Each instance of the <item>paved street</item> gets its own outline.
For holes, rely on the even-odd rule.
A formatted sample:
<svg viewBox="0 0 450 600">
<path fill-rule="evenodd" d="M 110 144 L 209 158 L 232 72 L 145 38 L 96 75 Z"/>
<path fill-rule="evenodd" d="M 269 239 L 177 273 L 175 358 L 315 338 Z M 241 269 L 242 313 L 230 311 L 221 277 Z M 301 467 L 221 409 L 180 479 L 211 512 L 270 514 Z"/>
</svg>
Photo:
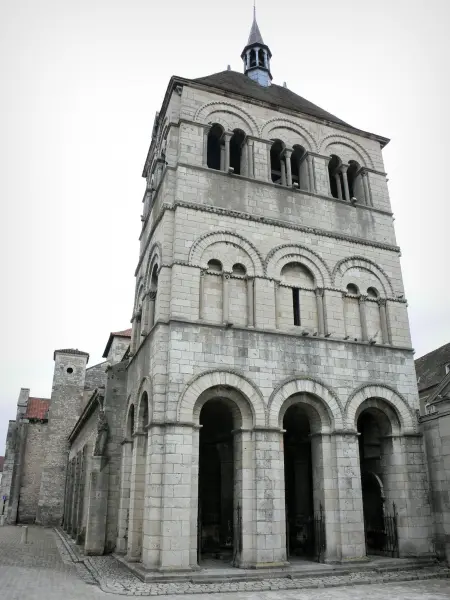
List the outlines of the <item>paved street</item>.
<svg viewBox="0 0 450 600">
<path fill-rule="evenodd" d="M 121 597 L 117 594 L 104 593 L 94 584 L 91 576 L 82 563 L 74 564 L 63 544 L 53 530 L 29 527 L 29 539 L 27 545 L 21 544 L 21 527 L 0 527 L 0 600 L 91 600 Z M 316 589 L 239 592 L 205 594 L 163 595 L 169 600 L 199 600 L 206 597 L 210 600 L 346 600 L 366 600 L 369 595 L 372 600 L 385 600 L 388 595 L 393 600 L 438 600 L 450 599 L 450 579 L 431 579 L 427 581 L 413 581 L 401 583 L 388 583 L 369 585 L 358 585 Z"/>
</svg>

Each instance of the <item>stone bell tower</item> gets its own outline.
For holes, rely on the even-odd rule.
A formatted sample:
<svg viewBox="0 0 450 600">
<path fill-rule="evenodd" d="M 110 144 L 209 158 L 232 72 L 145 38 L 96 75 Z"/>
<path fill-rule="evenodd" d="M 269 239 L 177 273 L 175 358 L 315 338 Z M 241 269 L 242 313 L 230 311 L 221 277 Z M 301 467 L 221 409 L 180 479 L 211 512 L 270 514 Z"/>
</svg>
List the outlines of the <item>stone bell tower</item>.
<svg viewBox="0 0 450 600">
<path fill-rule="evenodd" d="M 41 482 L 36 519 L 37 524 L 48 526 L 59 525 L 63 515 L 64 496 L 69 445 L 68 438 L 81 412 L 85 379 L 86 365 L 89 358 L 88 353 L 73 349 L 61 349 L 54 352 L 55 365 L 49 413 L 48 427 L 46 439 L 46 454 L 42 471 Z"/>
<path fill-rule="evenodd" d="M 369 550 L 384 552 L 384 542 L 376 533 L 386 517 L 397 521 L 399 556 L 429 555 L 431 523 L 423 449 L 415 415 L 418 399 L 405 296 L 382 152 L 389 139 L 352 126 L 284 86 L 274 85 L 270 68 L 271 53 L 255 20 L 243 52 L 244 72 L 224 71 L 196 79 L 172 77 L 156 119 L 143 173 L 146 180 L 132 322 L 133 329 L 123 433 L 118 549 L 148 569 L 166 571 L 195 569 L 207 557 L 220 557 L 236 567 L 284 566 L 292 555 L 337 562 L 359 560 Z M 321 524 L 312 532 L 310 522 Z"/>
</svg>

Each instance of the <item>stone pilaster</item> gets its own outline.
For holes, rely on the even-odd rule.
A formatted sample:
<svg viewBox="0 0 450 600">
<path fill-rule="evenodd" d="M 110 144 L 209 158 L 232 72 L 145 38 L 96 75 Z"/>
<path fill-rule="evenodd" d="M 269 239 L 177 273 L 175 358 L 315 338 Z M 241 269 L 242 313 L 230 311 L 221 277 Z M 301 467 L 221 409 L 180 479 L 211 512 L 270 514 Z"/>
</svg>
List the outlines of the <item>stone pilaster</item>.
<svg viewBox="0 0 450 600">
<path fill-rule="evenodd" d="M 130 486 L 130 503 L 128 533 L 127 548 L 127 559 L 132 561 L 136 560 L 140 560 L 142 552 L 143 524 L 144 505 L 145 483 L 146 452 L 147 446 L 147 434 L 143 432 L 137 432 L 134 434 Z"/>
<path fill-rule="evenodd" d="M 101 555 L 104 553 L 106 536 L 108 505 L 109 481 L 109 466 L 106 458 L 99 456 L 93 456 L 91 460 L 92 467 L 89 478 L 89 503 L 87 513 L 86 530 L 84 552 L 88 555 Z M 123 543 L 120 548 L 123 549 Z"/>
</svg>

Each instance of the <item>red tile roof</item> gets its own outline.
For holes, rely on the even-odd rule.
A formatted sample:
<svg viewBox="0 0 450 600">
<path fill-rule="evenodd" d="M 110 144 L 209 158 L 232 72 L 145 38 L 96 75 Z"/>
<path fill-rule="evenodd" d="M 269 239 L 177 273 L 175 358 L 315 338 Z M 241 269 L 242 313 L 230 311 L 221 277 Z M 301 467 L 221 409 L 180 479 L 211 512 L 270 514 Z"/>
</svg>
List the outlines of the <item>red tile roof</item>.
<svg viewBox="0 0 450 600">
<path fill-rule="evenodd" d="M 132 328 L 117 332 L 113 332 L 110 334 L 114 336 L 127 337 L 131 338 Z"/>
<path fill-rule="evenodd" d="M 25 418 L 32 419 L 37 419 L 42 420 L 47 417 L 47 413 L 50 405 L 50 400 L 48 399 L 29 397 L 27 406 L 27 410 L 25 414 Z"/>
</svg>

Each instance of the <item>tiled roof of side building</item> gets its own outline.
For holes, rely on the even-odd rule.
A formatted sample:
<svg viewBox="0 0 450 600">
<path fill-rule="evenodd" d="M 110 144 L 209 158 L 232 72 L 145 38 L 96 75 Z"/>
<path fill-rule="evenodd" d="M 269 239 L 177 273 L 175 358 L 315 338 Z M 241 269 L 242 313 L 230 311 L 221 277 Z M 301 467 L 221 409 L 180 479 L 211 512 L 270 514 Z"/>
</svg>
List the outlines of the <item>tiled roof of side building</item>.
<svg viewBox="0 0 450 600">
<path fill-rule="evenodd" d="M 129 329 L 123 330 L 122 331 L 112 332 L 111 335 L 121 337 L 127 337 L 131 338 L 132 329 L 130 327 Z"/>
<path fill-rule="evenodd" d="M 419 390 L 423 390 L 430 387 L 438 384 L 444 378 L 446 373 L 445 369 L 445 365 L 450 364 L 450 343 L 447 343 L 439 348 L 415 360 L 415 365 Z"/>
<path fill-rule="evenodd" d="M 29 397 L 27 405 L 27 410 L 25 414 L 25 418 L 30 419 L 45 420 L 48 416 L 48 412 L 50 404 L 50 400 L 41 398 Z"/>
</svg>

